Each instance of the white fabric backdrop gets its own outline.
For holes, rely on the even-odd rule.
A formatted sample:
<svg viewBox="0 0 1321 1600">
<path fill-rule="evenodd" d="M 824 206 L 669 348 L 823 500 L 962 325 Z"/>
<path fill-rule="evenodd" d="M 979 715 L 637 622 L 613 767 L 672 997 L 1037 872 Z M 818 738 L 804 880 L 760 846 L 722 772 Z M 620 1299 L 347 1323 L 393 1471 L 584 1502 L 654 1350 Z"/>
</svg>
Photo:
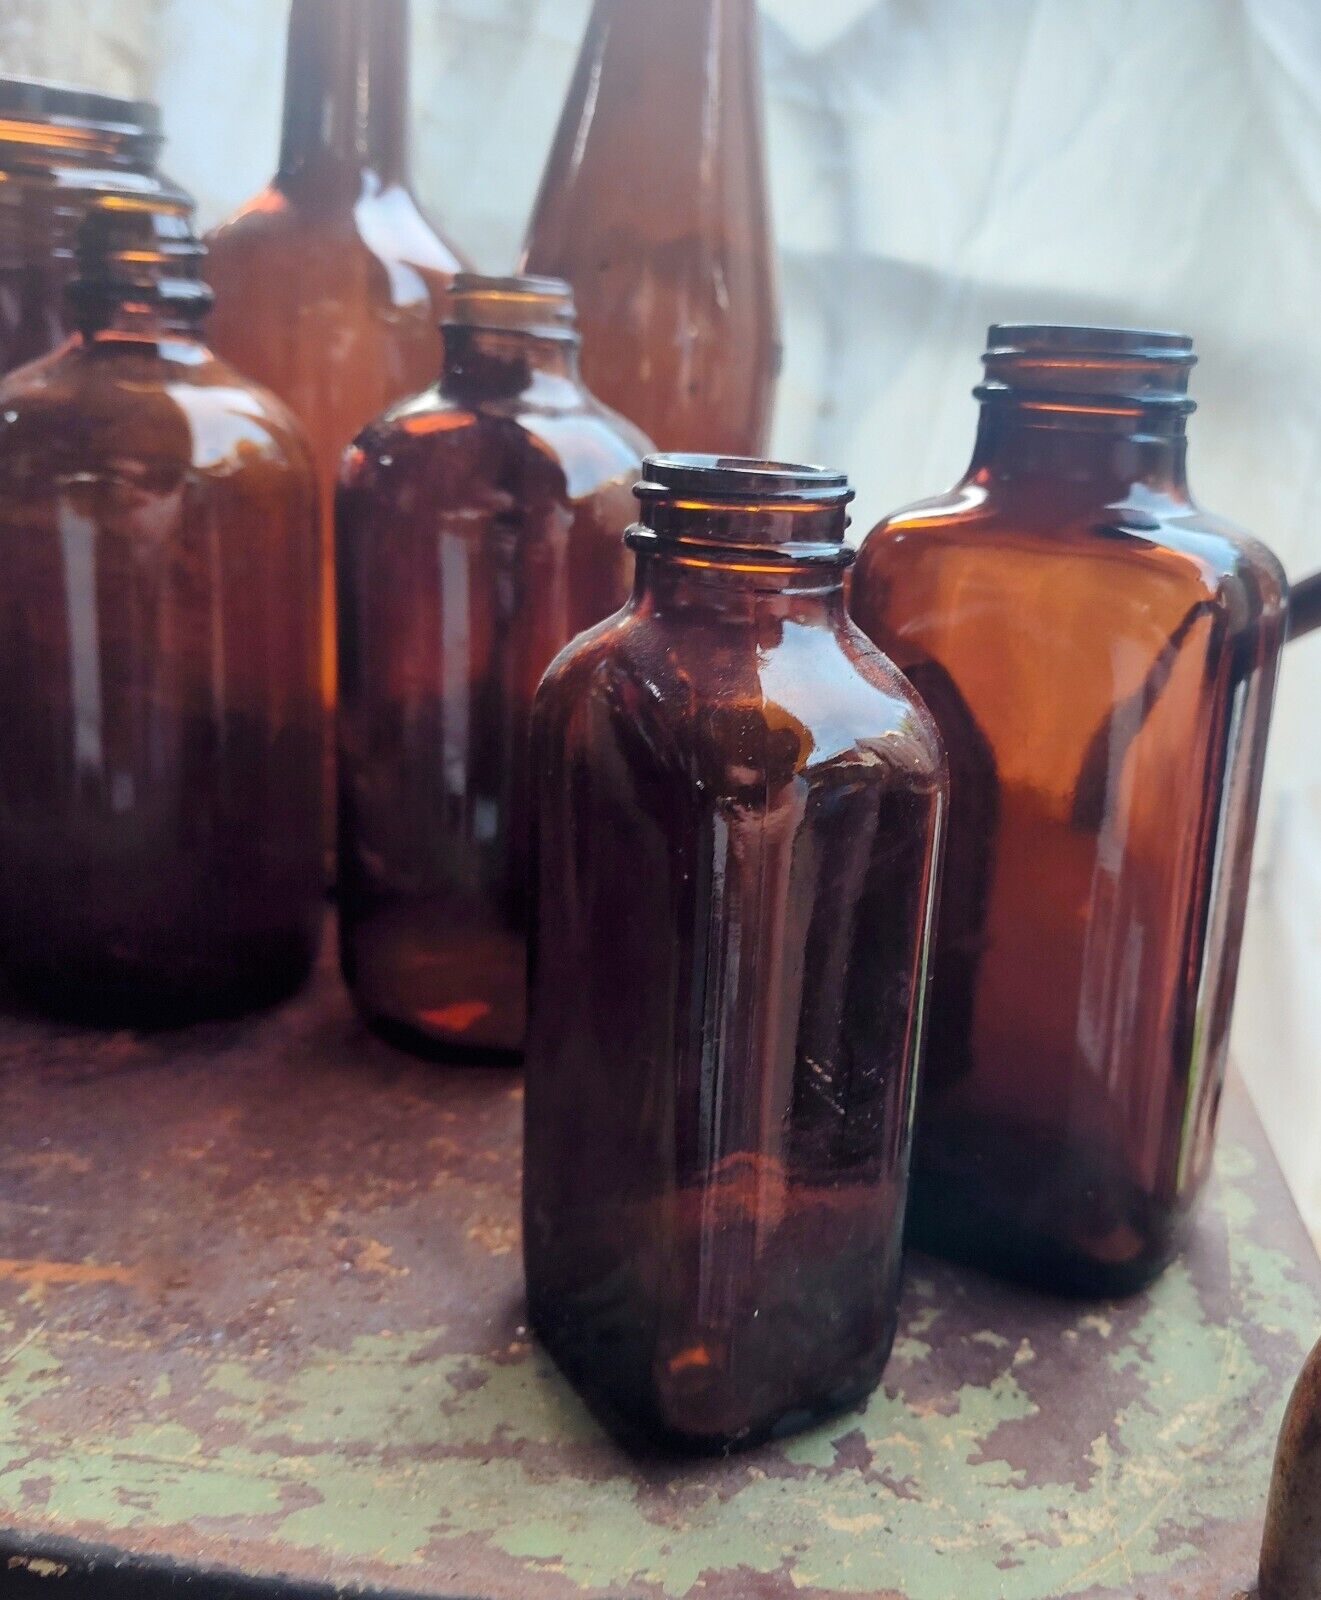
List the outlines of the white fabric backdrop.
<svg viewBox="0 0 1321 1600">
<path fill-rule="evenodd" d="M 1201 499 L 1269 541 L 1295 575 L 1321 565 L 1321 527 L 1314 506 L 1321 445 L 1321 11 L 1318 0 L 814 0 L 765 0 L 774 194 L 783 261 L 788 361 L 775 434 L 782 453 L 847 466 L 860 485 L 859 532 L 890 506 L 945 487 L 965 465 L 975 420 L 970 391 L 987 323 L 1012 318 L 1140 323 L 1194 332 L 1201 352 L 1191 466 Z M 168 168 L 197 195 L 208 224 L 261 185 L 274 165 L 282 68 L 283 0 L 2 0 L 0 70 L 54 75 L 161 98 L 171 139 Z M 590 0 L 415 0 L 416 171 L 421 196 L 483 268 L 512 265 Z M 1321 639 L 1292 647 L 1286 661 L 1236 1031 L 1236 1050 L 1312 1228 L 1321 1239 L 1321 832 Z"/>
</svg>

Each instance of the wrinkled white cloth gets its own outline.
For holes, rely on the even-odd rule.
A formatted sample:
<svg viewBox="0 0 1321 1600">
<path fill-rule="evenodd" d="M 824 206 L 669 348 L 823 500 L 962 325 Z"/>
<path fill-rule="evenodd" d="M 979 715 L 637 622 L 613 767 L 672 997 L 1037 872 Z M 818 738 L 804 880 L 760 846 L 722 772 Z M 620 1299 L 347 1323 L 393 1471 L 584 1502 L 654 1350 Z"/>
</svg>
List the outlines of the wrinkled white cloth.
<svg viewBox="0 0 1321 1600">
<path fill-rule="evenodd" d="M 787 358 L 775 439 L 780 453 L 848 467 L 859 485 L 858 535 L 887 508 L 945 487 L 965 466 L 976 416 L 970 392 L 988 323 L 1010 319 L 1144 324 L 1193 332 L 1200 351 L 1190 465 L 1199 498 L 1271 543 L 1294 575 L 1321 566 L 1321 519 L 1313 502 L 1321 452 L 1321 7 L 1316 0 L 796 0 L 764 0 L 774 201 L 782 249 Z M 0 14 L 0 70 L 45 73 L 162 98 L 170 137 L 167 168 L 198 195 L 204 224 L 226 213 L 270 175 L 278 134 L 284 7 L 267 0 L 8 0 Z M 484 269 L 507 270 L 514 261 L 590 0 L 415 0 L 415 161 L 422 198 Z M 1321 662 L 1321 639 L 1286 655 L 1234 1048 L 1312 1229 L 1321 1231 Z"/>
</svg>

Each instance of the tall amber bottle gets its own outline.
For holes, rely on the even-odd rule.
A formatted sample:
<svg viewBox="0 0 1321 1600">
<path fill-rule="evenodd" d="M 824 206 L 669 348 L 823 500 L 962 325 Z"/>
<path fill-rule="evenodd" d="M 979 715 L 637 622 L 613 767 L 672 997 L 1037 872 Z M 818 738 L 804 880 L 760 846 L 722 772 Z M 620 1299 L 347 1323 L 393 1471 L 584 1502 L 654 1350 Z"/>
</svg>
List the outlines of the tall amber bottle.
<svg viewBox="0 0 1321 1600">
<path fill-rule="evenodd" d="M 210 277 L 217 297 L 210 333 L 217 352 L 280 397 L 303 423 L 313 448 L 322 493 L 325 528 L 321 585 L 325 617 L 322 686 L 327 709 L 335 704 L 333 498 L 340 458 L 360 429 L 394 402 L 419 391 L 434 379 L 440 357 L 439 321 L 442 296 L 461 259 L 423 217 L 409 187 L 408 122 L 409 0 L 291 0 L 283 138 L 274 182 L 210 237 Z"/>
<path fill-rule="evenodd" d="M 306 977 L 317 948 L 322 912 L 322 855 L 319 842 L 322 719 L 317 688 L 320 614 L 315 595 L 319 535 L 311 458 L 291 416 L 210 354 L 198 332 L 210 298 L 198 275 L 201 255 L 183 203 L 106 198 L 83 224 L 74 301 L 79 331 L 57 352 L 0 383 L 0 980 L 59 1013 L 130 1024 L 159 1024 L 239 1011 L 281 997 Z"/>
<path fill-rule="evenodd" d="M 540 689 L 533 724 L 535 933 L 526 1095 L 525 1248 L 530 1313 L 540 1337 L 610 1426 L 681 1448 L 718 1451 L 789 1431 L 863 1397 L 879 1379 L 894 1333 L 912 1112 L 945 786 L 944 759 L 933 722 L 900 674 L 846 619 L 843 589 L 848 488 L 844 475 L 765 462 L 664 456 L 647 461 L 631 604 L 558 657 Z"/>
<path fill-rule="evenodd" d="M 756 0 L 596 0 L 528 234 L 524 270 L 564 277 L 574 288 L 584 335 L 584 368 L 589 385 L 602 399 L 631 417 L 664 449 L 716 451 L 751 456 L 765 452 L 780 361 L 779 317 L 765 168 L 760 43 Z"/>
<path fill-rule="evenodd" d="M 75 270 L 76 228 L 98 196 L 163 197 L 182 204 L 186 197 L 157 172 L 156 163 L 162 142 L 159 109 L 150 103 L 126 100 L 74 87 L 23 79 L 0 78 L 0 375 L 51 352 L 73 331 L 65 290 Z"/>
<path fill-rule="evenodd" d="M 917 1243 L 1056 1289 L 1101 1293 L 1130 1291 L 1156 1276 L 1180 1248 L 1209 1163 L 1223 1076 L 1267 730 L 1287 605 L 1283 573 L 1267 550 L 1196 506 L 1185 475 L 1190 339 L 1112 328 L 993 327 L 976 449 L 968 476 L 948 495 L 894 515 L 865 541 L 853 587 L 854 617 L 912 678 L 943 729 L 952 770 L 950 843 L 915 1166 L 912 1233 Z"/>
<path fill-rule="evenodd" d="M 571 293 L 562 281 L 458 276 L 445 321 L 445 361 L 439 385 L 391 412 L 362 435 L 346 461 L 338 508 L 342 680 L 340 720 L 340 861 L 341 949 L 345 975 L 366 1018 L 395 1041 L 422 1052 L 520 1052 L 525 1028 L 528 721 L 537 684 L 550 661 L 571 638 L 624 603 L 632 566 L 621 540 L 646 443 L 633 428 L 598 404 L 581 385 Z"/>
</svg>

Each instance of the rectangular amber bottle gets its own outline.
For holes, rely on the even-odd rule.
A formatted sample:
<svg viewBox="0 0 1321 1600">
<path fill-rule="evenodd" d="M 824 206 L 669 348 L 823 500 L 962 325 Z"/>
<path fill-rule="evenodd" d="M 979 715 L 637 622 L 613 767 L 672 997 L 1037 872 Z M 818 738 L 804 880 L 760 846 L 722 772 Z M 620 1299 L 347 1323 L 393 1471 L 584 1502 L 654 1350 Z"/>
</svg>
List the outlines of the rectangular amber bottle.
<svg viewBox="0 0 1321 1600">
<path fill-rule="evenodd" d="M 557 1359 L 605 1421 L 624 1435 L 688 1449 L 722 1450 L 789 1431 L 865 1396 L 879 1379 L 894 1333 L 914 1086 L 945 785 L 944 757 L 931 719 L 901 675 L 846 619 L 843 592 L 848 484 L 840 474 L 764 463 L 661 456 L 647 461 L 642 523 L 629 534 L 638 568 L 631 604 L 563 652 L 543 682 L 533 716 L 534 938 L 526 1110 L 525 1253 L 531 1320 Z"/>
</svg>

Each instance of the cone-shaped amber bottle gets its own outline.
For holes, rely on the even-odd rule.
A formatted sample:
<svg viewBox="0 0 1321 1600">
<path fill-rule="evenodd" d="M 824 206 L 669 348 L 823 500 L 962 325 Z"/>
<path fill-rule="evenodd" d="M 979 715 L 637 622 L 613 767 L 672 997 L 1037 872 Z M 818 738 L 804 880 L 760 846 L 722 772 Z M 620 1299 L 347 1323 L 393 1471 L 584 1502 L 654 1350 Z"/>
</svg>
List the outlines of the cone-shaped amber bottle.
<svg viewBox="0 0 1321 1600">
<path fill-rule="evenodd" d="M 161 196 L 181 203 L 186 198 L 155 170 L 161 142 L 159 109 L 150 103 L 124 100 L 87 90 L 33 80 L 0 78 L 0 375 L 54 350 L 73 329 L 65 289 L 75 270 L 76 234 L 81 219 L 99 195 Z"/>
<path fill-rule="evenodd" d="M 525 1246 L 530 1313 L 537 1331 L 607 1424 L 684 1449 L 721 1450 L 791 1430 L 863 1397 L 879 1379 L 894 1333 L 914 1089 L 946 780 L 936 727 L 900 674 L 845 617 L 847 480 L 840 474 L 770 463 L 669 456 L 647 461 L 633 598 L 626 610 L 564 651 L 540 688 L 533 723 L 535 913 L 526 1097 Z"/>
<path fill-rule="evenodd" d="M 1202 511 L 1190 496 L 1184 469 L 1191 340 L 1174 335 L 1071 327 L 993 328 L 978 440 L 970 472 L 949 495 L 896 514 L 866 540 L 852 587 L 855 618 L 912 678 L 942 727 L 952 765 L 950 842 L 915 1165 L 914 1242 L 1056 1289 L 1110 1294 L 1134 1289 L 1155 1276 L 1183 1244 L 1192 1204 L 1207 1174 L 1224 1069 L 1266 735 L 1285 617 L 1284 575 L 1267 550 Z"/>
<path fill-rule="evenodd" d="M 774 249 L 768 218 L 759 33 L 756 0 L 597 0 L 528 233 L 524 270 L 563 277 L 574 287 L 584 338 L 584 372 L 594 394 L 631 417 L 664 449 L 758 455 L 766 451 L 780 352 Z"/>
<path fill-rule="evenodd" d="M 293 0 L 290 18 L 283 139 L 278 171 L 272 184 L 211 236 L 209 274 L 217 297 L 210 335 L 216 352 L 281 397 L 305 426 L 318 468 L 325 525 L 321 586 L 326 619 L 322 679 L 326 707 L 333 711 L 335 693 L 332 505 L 340 458 L 360 429 L 394 402 L 419 391 L 434 379 L 440 357 L 439 319 L 442 295 L 460 261 L 422 215 L 409 189 L 408 130 L 409 0 Z"/>
<path fill-rule="evenodd" d="M 0 981 L 57 1012 L 129 1024 L 159 1024 L 240 1011 L 289 992 L 308 974 L 322 918 L 320 616 L 315 590 L 319 533 L 312 465 L 299 429 L 285 409 L 211 356 L 197 330 L 210 298 L 199 278 L 200 249 L 182 203 L 105 198 L 84 222 L 74 299 L 80 331 L 55 353 L 0 384 Z"/>
<path fill-rule="evenodd" d="M 632 568 L 622 540 L 646 443 L 635 429 L 601 407 L 581 386 L 571 293 L 562 281 L 491 279 L 464 274 L 456 278 L 445 326 L 445 364 L 439 386 L 394 410 L 362 435 L 346 461 L 338 508 L 342 680 L 340 720 L 340 891 L 343 965 L 359 1007 L 376 1027 L 407 1047 L 429 1052 L 521 1052 L 525 1025 L 528 721 L 537 684 L 550 661 L 572 637 L 624 604 Z"/>
</svg>

